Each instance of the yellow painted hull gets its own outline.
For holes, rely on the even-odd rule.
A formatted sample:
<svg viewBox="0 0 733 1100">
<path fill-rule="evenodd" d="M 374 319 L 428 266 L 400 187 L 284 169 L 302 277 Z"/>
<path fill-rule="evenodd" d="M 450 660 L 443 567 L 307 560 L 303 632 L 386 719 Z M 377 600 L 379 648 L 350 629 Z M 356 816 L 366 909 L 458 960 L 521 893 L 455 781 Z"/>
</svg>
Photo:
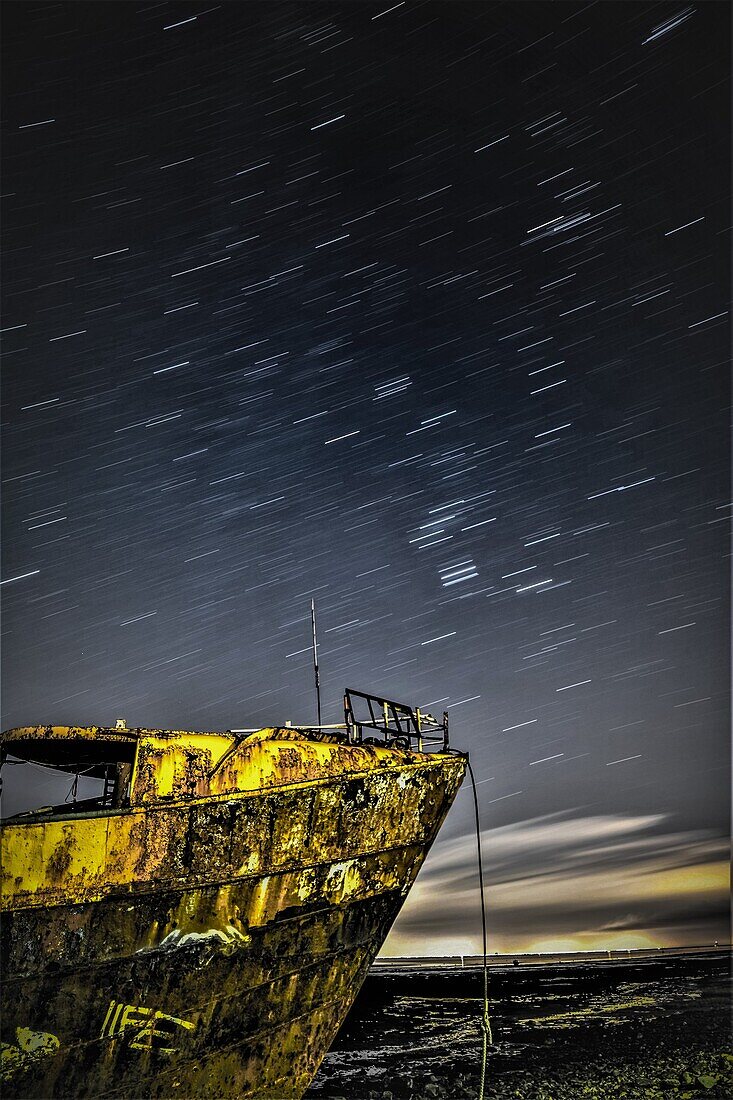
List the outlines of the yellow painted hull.
<svg viewBox="0 0 733 1100">
<path fill-rule="evenodd" d="M 363 748 L 351 759 L 352 770 L 289 784 L 50 821 L 4 826 L 2 863 L 3 1097 L 238 1098 L 293 1098 L 302 1096 L 347 1012 L 412 883 L 464 776 L 465 760 L 452 754 L 420 755 Z"/>
</svg>

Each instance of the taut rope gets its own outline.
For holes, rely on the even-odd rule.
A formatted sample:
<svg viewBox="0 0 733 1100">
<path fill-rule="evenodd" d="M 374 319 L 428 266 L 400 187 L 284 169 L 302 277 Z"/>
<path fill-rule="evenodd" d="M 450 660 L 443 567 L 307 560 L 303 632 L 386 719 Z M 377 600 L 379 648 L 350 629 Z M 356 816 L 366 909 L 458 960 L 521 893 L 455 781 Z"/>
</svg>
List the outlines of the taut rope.
<svg viewBox="0 0 733 1100">
<path fill-rule="evenodd" d="M 478 1095 L 478 1100 L 484 1100 L 488 1054 L 488 1048 L 493 1043 L 489 1013 L 488 986 L 487 939 L 487 929 L 482 856 L 480 820 L 476 783 L 470 760 L 466 759 L 472 787 L 475 815 L 476 834 L 478 865 L 478 873 L 481 903 L 482 943 L 483 967 L 483 1009 L 481 1021 L 482 1037 L 482 1057 L 480 1085 Z"/>
</svg>

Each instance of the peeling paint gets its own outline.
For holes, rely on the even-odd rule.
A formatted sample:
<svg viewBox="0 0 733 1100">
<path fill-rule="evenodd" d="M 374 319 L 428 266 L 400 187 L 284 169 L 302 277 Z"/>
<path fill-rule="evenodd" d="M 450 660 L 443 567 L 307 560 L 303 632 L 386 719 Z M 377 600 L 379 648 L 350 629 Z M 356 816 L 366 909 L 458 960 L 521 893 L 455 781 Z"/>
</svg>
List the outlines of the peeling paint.
<svg viewBox="0 0 733 1100">
<path fill-rule="evenodd" d="M 18 1026 L 15 1030 L 15 1043 L 3 1042 L 0 1051 L 0 1079 L 6 1082 L 12 1079 L 17 1073 L 33 1068 L 45 1059 L 55 1055 L 60 1045 L 59 1039 L 51 1033 L 35 1031 Z"/>
</svg>

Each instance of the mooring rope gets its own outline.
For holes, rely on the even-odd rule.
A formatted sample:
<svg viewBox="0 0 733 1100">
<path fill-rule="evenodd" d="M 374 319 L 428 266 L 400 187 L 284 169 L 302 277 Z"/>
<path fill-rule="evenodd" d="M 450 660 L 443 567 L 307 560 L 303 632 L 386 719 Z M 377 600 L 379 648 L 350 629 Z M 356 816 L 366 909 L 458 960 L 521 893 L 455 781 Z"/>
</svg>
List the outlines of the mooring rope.
<svg viewBox="0 0 733 1100">
<path fill-rule="evenodd" d="M 480 821 L 476 782 L 470 762 L 467 758 L 467 765 L 472 785 L 475 815 L 479 884 L 480 888 L 481 906 L 483 968 L 483 1009 L 481 1021 L 482 1037 L 482 1057 L 480 1085 L 478 1095 L 478 1100 L 484 1100 L 488 1054 L 488 1048 L 493 1042 L 489 1012 L 488 984 L 487 941 L 487 928 L 482 855 Z"/>
</svg>

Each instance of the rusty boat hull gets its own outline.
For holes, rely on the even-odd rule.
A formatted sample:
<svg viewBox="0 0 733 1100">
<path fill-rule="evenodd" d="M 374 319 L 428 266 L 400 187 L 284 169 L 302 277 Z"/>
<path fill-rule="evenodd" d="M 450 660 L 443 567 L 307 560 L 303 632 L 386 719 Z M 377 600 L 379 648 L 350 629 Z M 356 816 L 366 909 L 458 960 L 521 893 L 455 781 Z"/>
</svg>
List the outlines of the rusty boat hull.
<svg viewBox="0 0 733 1100">
<path fill-rule="evenodd" d="M 302 1096 L 333 1039 L 410 888 L 462 781 L 466 760 L 448 752 L 424 753 L 384 744 L 351 744 L 327 735 L 273 728 L 243 740 L 220 734 L 221 742 L 185 742 L 188 735 L 143 731 L 120 734 L 118 757 L 129 757 L 130 803 L 68 814 L 34 815 L 4 825 L 2 873 L 2 1057 L 4 1097 L 293 1098 Z M 4 749 L 31 758 L 28 730 Z M 202 744 L 212 749 L 198 773 L 190 766 Z M 63 740 L 66 728 L 48 727 L 46 741 Z M 73 732 L 60 757 L 72 752 Z M 175 756 L 183 748 L 185 767 Z"/>
</svg>

